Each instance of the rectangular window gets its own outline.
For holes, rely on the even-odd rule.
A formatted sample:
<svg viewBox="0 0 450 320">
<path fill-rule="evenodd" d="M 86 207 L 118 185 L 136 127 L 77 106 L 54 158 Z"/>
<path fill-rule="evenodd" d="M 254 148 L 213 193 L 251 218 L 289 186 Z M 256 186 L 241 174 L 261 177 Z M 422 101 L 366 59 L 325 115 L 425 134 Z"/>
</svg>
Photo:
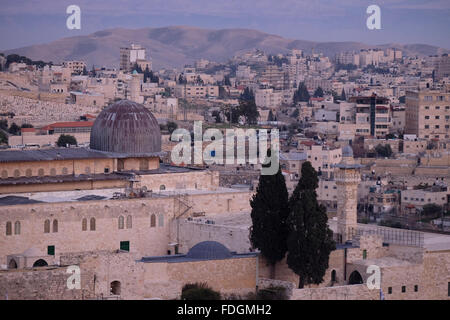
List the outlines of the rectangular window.
<svg viewBox="0 0 450 320">
<path fill-rule="evenodd" d="M 418 285 L 415 285 L 414 288 L 414 292 L 418 292 Z"/>
<path fill-rule="evenodd" d="M 120 244 L 120 250 L 127 251 L 129 251 L 130 245 L 129 241 L 121 241 Z"/>
<path fill-rule="evenodd" d="M 406 286 L 402 286 L 402 293 L 405 293 L 406 291 Z"/>
<path fill-rule="evenodd" d="M 392 294 L 392 287 L 388 287 L 388 294 Z"/>
<path fill-rule="evenodd" d="M 52 246 L 48 246 L 47 250 L 47 254 L 50 255 L 55 255 L 55 246 L 51 245 Z"/>
<path fill-rule="evenodd" d="M 363 251 L 363 259 L 366 259 L 367 257 L 367 251 L 365 248 Z"/>
</svg>

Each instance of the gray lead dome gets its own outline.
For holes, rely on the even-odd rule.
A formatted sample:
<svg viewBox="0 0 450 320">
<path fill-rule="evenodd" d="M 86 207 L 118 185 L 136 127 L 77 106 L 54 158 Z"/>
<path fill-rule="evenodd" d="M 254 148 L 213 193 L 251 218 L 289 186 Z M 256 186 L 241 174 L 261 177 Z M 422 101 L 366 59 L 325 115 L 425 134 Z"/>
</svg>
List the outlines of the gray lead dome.
<svg viewBox="0 0 450 320">
<path fill-rule="evenodd" d="M 95 121 L 91 131 L 90 144 L 90 149 L 112 152 L 134 154 L 141 154 L 161 152 L 161 135 L 159 125 L 156 119 L 151 112 L 142 105 L 128 100 L 121 100 L 105 108 L 98 116 Z"/>
<path fill-rule="evenodd" d="M 197 244 L 191 248 L 188 252 L 186 256 L 187 258 L 196 259 L 210 260 L 217 259 L 224 259 L 231 258 L 232 256 L 231 252 L 223 245 L 221 243 L 214 241 L 205 241 Z"/>
</svg>

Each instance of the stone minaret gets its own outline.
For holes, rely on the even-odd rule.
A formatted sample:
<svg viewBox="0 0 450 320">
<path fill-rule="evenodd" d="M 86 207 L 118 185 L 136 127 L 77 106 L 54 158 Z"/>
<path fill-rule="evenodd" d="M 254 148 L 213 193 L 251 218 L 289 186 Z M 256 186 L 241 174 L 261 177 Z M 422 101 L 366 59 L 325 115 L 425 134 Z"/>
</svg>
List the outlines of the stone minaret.
<svg viewBox="0 0 450 320">
<path fill-rule="evenodd" d="M 336 166 L 335 179 L 337 187 L 337 193 L 338 197 L 337 206 L 337 215 L 338 221 L 337 232 L 342 236 L 342 242 L 352 239 L 352 229 L 355 230 L 357 226 L 357 189 L 361 180 L 360 175 L 360 169 L 361 165 L 355 163 L 353 157 L 353 149 L 349 146 L 343 147 L 342 156 L 342 161 Z"/>
</svg>

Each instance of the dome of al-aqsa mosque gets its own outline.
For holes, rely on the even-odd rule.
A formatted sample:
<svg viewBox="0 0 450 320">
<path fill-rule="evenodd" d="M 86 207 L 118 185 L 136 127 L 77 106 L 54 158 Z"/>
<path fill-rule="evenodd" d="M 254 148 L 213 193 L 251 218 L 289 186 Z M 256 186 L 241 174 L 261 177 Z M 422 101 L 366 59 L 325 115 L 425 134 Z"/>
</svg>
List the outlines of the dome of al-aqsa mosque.
<svg viewBox="0 0 450 320">
<path fill-rule="evenodd" d="M 110 152 L 134 154 L 144 154 L 161 152 L 161 136 L 159 124 L 153 114 L 142 105 L 128 100 L 122 100 L 112 104 L 101 111 L 95 121 L 91 131 L 90 144 L 91 149 Z"/>
</svg>

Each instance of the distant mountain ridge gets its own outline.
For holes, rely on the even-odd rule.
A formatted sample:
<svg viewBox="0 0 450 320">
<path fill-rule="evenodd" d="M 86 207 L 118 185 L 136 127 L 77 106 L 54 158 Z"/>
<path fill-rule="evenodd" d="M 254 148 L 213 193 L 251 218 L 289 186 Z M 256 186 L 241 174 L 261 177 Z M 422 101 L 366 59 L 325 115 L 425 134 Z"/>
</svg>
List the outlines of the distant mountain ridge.
<svg viewBox="0 0 450 320">
<path fill-rule="evenodd" d="M 169 26 L 171 27 L 131 29 L 118 28 L 99 31 L 88 35 L 64 38 L 44 44 L 35 45 L 4 51 L 5 54 L 15 53 L 26 56 L 34 60 L 52 61 L 56 63 L 73 59 L 86 61 L 87 65 L 118 67 L 119 61 L 119 48 L 134 43 L 144 46 L 151 57 L 153 62 L 153 69 L 181 67 L 201 58 L 219 62 L 223 62 L 237 54 L 249 51 L 256 48 L 263 50 L 267 53 L 285 53 L 294 48 L 311 52 L 312 48 L 316 52 L 321 52 L 330 57 L 341 51 L 358 51 L 362 49 L 377 48 L 383 49 L 393 47 L 403 50 L 407 55 L 432 55 L 450 53 L 450 50 L 429 45 L 419 44 L 386 44 L 374 46 L 356 42 L 318 42 L 288 39 L 280 36 L 249 29 L 224 29 L 216 30 L 185 26 Z"/>
</svg>

